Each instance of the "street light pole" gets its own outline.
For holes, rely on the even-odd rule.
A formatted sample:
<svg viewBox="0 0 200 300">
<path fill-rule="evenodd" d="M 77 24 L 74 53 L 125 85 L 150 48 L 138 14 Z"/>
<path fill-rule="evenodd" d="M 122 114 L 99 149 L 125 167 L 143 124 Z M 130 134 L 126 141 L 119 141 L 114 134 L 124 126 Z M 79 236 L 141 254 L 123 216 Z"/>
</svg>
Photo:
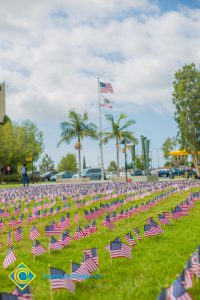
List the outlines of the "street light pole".
<svg viewBox="0 0 200 300">
<path fill-rule="evenodd" d="M 157 148 L 157 157 L 158 167 L 159 169 L 159 148 Z"/>
<path fill-rule="evenodd" d="M 127 181 L 127 157 L 126 144 L 126 139 L 124 136 L 124 142 L 125 156 L 125 169 L 126 183 Z"/>
</svg>

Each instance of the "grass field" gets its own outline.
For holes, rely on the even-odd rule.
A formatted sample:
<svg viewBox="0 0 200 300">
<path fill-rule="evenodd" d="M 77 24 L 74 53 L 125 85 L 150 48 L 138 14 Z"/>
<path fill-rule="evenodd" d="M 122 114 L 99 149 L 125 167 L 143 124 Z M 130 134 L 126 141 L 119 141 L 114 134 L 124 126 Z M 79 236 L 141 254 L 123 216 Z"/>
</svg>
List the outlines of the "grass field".
<svg viewBox="0 0 200 300">
<path fill-rule="evenodd" d="M 70 274 L 70 259 L 74 262 L 80 263 L 82 258 L 82 251 L 92 247 L 98 247 L 99 259 L 100 265 L 99 278 L 92 278 L 76 285 L 76 289 L 73 295 L 65 290 L 58 290 L 53 292 L 53 300 L 68 299 L 81 299 L 102 300 L 120 299 L 155 300 L 159 292 L 163 286 L 171 284 L 182 270 L 189 257 L 195 250 L 200 243 L 200 202 L 196 203 L 194 208 L 190 212 L 188 216 L 176 221 L 172 221 L 172 225 L 165 225 L 163 234 L 156 237 L 143 238 L 132 250 L 132 259 L 120 258 L 110 260 L 109 254 L 104 248 L 108 243 L 120 235 L 121 239 L 130 229 L 133 232 L 134 227 L 139 227 L 143 235 L 143 226 L 147 218 L 153 216 L 158 221 L 157 214 L 164 211 L 168 211 L 176 205 L 185 200 L 187 195 L 195 191 L 199 191 L 200 187 L 191 189 L 190 191 L 177 193 L 164 200 L 155 207 L 149 211 L 137 214 L 131 218 L 117 222 L 113 231 L 111 231 L 107 228 L 103 228 L 100 223 L 104 217 L 98 218 L 97 225 L 97 232 L 93 235 L 86 237 L 79 241 L 74 241 L 67 247 L 59 251 L 52 251 L 34 259 L 31 253 L 32 243 L 28 237 L 30 232 L 31 224 L 23 225 L 23 241 L 13 244 L 13 249 L 17 258 L 16 262 L 5 270 L 3 268 L 3 261 L 8 251 L 6 244 L 7 236 L 7 231 L 5 228 L 0 240 L 4 245 L 0 252 L 0 292 L 11 292 L 15 287 L 8 276 L 15 267 L 22 262 L 26 264 L 38 277 L 31 284 L 32 289 L 35 300 L 42 299 L 50 299 L 50 289 L 49 280 L 44 278 L 49 272 L 49 263 L 53 267 L 60 268 Z M 45 225 L 50 224 L 52 217 L 45 217 L 47 218 L 37 220 L 33 223 L 43 234 L 37 239 L 47 248 L 50 239 L 44 235 L 44 229 Z M 200 300 L 200 285 L 197 281 L 196 287 L 189 291 L 195 300 Z M 78 210 L 81 217 L 79 224 L 82 228 L 87 223 L 83 218 L 83 207 Z M 72 220 L 72 225 L 69 231 L 71 237 L 77 226 Z M 53 217 L 54 221 L 58 222 L 64 213 L 60 213 Z M 159 192 L 150 196 L 145 198 L 144 200 L 152 199 Z M 73 218 L 75 210 L 73 206 L 70 213 Z M 130 207 L 130 203 L 123 206 L 123 209 Z M 141 200 L 133 203 L 141 203 Z"/>
</svg>

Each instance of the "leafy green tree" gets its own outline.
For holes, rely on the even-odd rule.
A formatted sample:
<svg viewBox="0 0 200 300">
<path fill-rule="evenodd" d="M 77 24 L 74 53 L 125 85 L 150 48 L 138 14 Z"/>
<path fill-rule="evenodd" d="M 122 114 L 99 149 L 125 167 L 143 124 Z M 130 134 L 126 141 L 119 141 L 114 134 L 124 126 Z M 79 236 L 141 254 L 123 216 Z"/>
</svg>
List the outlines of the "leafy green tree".
<svg viewBox="0 0 200 300">
<path fill-rule="evenodd" d="M 41 173 L 45 173 L 50 171 L 54 171 L 55 167 L 53 160 L 50 158 L 48 154 L 45 154 L 42 159 L 40 164 L 39 167 Z"/>
<path fill-rule="evenodd" d="M 69 153 L 64 157 L 63 157 L 58 165 L 58 170 L 59 172 L 66 171 L 77 172 L 77 163 L 75 154 Z"/>
<path fill-rule="evenodd" d="M 106 115 L 107 120 L 111 126 L 111 131 L 102 133 L 103 137 L 103 143 L 108 143 L 108 141 L 114 139 L 116 142 L 117 165 L 117 174 L 119 177 L 119 144 L 122 139 L 125 138 L 131 142 L 135 143 L 136 145 L 137 141 L 132 132 L 127 130 L 131 125 L 135 124 L 135 122 L 134 120 L 130 120 L 126 121 L 123 125 L 121 125 L 121 121 L 126 119 L 127 117 L 125 114 L 121 113 L 118 119 L 118 120 L 115 121 L 112 115 Z"/>
<path fill-rule="evenodd" d="M 13 125 L 11 121 L 9 120 L 4 123 L 4 124 L 0 126 L 0 164 L 1 168 L 7 165 L 11 165 L 13 155 L 14 139 Z"/>
<path fill-rule="evenodd" d="M 139 156 L 137 154 L 135 162 L 136 166 L 136 169 L 144 170 L 144 166 L 142 154 L 141 156 Z"/>
<path fill-rule="evenodd" d="M 182 156 L 170 155 L 169 153 L 176 150 L 179 150 L 179 146 L 178 142 L 177 137 L 170 138 L 168 137 L 163 144 L 161 149 L 162 149 L 164 156 L 164 158 L 167 164 L 166 165 L 166 166 L 170 166 L 175 165 L 173 166 L 185 165 L 187 161 L 187 157 L 186 155 Z"/>
<path fill-rule="evenodd" d="M 175 112 L 174 116 L 178 126 L 178 137 L 181 148 L 192 154 L 193 161 L 196 168 L 199 176 L 200 176 L 200 170 L 198 164 L 200 158 L 200 154 L 198 154 L 200 151 L 200 72 L 194 63 L 189 65 L 186 65 L 181 69 L 176 72 L 173 84 L 174 91 L 172 100 L 175 107 Z"/>
<path fill-rule="evenodd" d="M 0 166 L 11 165 L 13 170 L 13 168 L 17 171 L 17 167 L 23 163 L 27 157 L 33 157 L 35 163 L 39 158 L 43 150 L 43 136 L 42 132 L 38 129 L 36 125 L 29 120 L 25 121 L 21 124 L 13 123 L 7 116 L 6 122 L 0 126 L 0 143 L 1 147 L 0 156 Z"/>
<path fill-rule="evenodd" d="M 79 177 L 81 177 L 81 140 L 86 137 L 90 137 L 92 139 L 96 139 L 98 138 L 97 131 L 97 127 L 94 123 L 90 122 L 88 122 L 88 114 L 86 113 L 82 114 L 84 115 L 79 114 L 72 110 L 68 114 L 68 119 L 60 124 L 61 128 L 61 139 L 58 144 L 58 146 L 64 142 L 68 144 L 70 144 L 73 139 L 76 139 L 75 149 L 79 150 L 78 151 L 79 172 Z"/>
<path fill-rule="evenodd" d="M 117 165 L 115 161 L 110 161 L 110 163 L 108 167 L 108 171 L 110 172 L 118 170 L 117 169 Z"/>
<path fill-rule="evenodd" d="M 169 160 L 171 157 L 171 155 L 169 153 L 174 150 L 177 150 L 178 144 L 177 138 L 176 137 L 170 138 L 168 137 L 164 142 L 161 149 L 162 149 L 163 153 L 163 156 L 165 160 Z"/>
</svg>

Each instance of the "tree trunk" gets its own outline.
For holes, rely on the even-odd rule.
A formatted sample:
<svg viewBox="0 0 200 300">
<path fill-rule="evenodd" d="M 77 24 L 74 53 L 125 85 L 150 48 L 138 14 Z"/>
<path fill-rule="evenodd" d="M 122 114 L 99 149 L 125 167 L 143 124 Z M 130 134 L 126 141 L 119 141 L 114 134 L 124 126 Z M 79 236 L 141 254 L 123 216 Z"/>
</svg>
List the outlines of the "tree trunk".
<svg viewBox="0 0 200 300">
<path fill-rule="evenodd" d="M 192 156 L 193 160 L 197 173 L 198 177 L 200 177 L 200 167 L 198 166 L 199 156 L 198 154 L 193 154 Z"/>
<path fill-rule="evenodd" d="M 119 147 L 118 138 L 116 138 L 116 144 L 117 158 L 117 175 L 119 178 Z"/>
<path fill-rule="evenodd" d="M 80 137 L 78 137 L 79 148 L 78 149 L 78 153 L 79 167 L 79 178 L 81 178 L 81 148 L 80 141 Z"/>
</svg>

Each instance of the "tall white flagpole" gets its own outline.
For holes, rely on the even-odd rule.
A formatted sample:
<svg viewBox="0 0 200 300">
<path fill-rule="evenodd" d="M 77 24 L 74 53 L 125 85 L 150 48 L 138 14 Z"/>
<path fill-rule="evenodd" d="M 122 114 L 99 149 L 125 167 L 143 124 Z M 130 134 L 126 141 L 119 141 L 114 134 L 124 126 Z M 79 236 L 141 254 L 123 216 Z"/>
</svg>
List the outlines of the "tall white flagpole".
<svg viewBox="0 0 200 300">
<path fill-rule="evenodd" d="M 101 179 L 103 182 L 104 178 L 104 171 L 103 156 L 103 151 L 102 136 L 102 131 L 101 116 L 101 112 L 100 97 L 100 86 L 99 77 L 98 79 L 98 91 L 99 107 L 99 121 L 100 137 L 100 151 L 101 167 Z"/>
</svg>

